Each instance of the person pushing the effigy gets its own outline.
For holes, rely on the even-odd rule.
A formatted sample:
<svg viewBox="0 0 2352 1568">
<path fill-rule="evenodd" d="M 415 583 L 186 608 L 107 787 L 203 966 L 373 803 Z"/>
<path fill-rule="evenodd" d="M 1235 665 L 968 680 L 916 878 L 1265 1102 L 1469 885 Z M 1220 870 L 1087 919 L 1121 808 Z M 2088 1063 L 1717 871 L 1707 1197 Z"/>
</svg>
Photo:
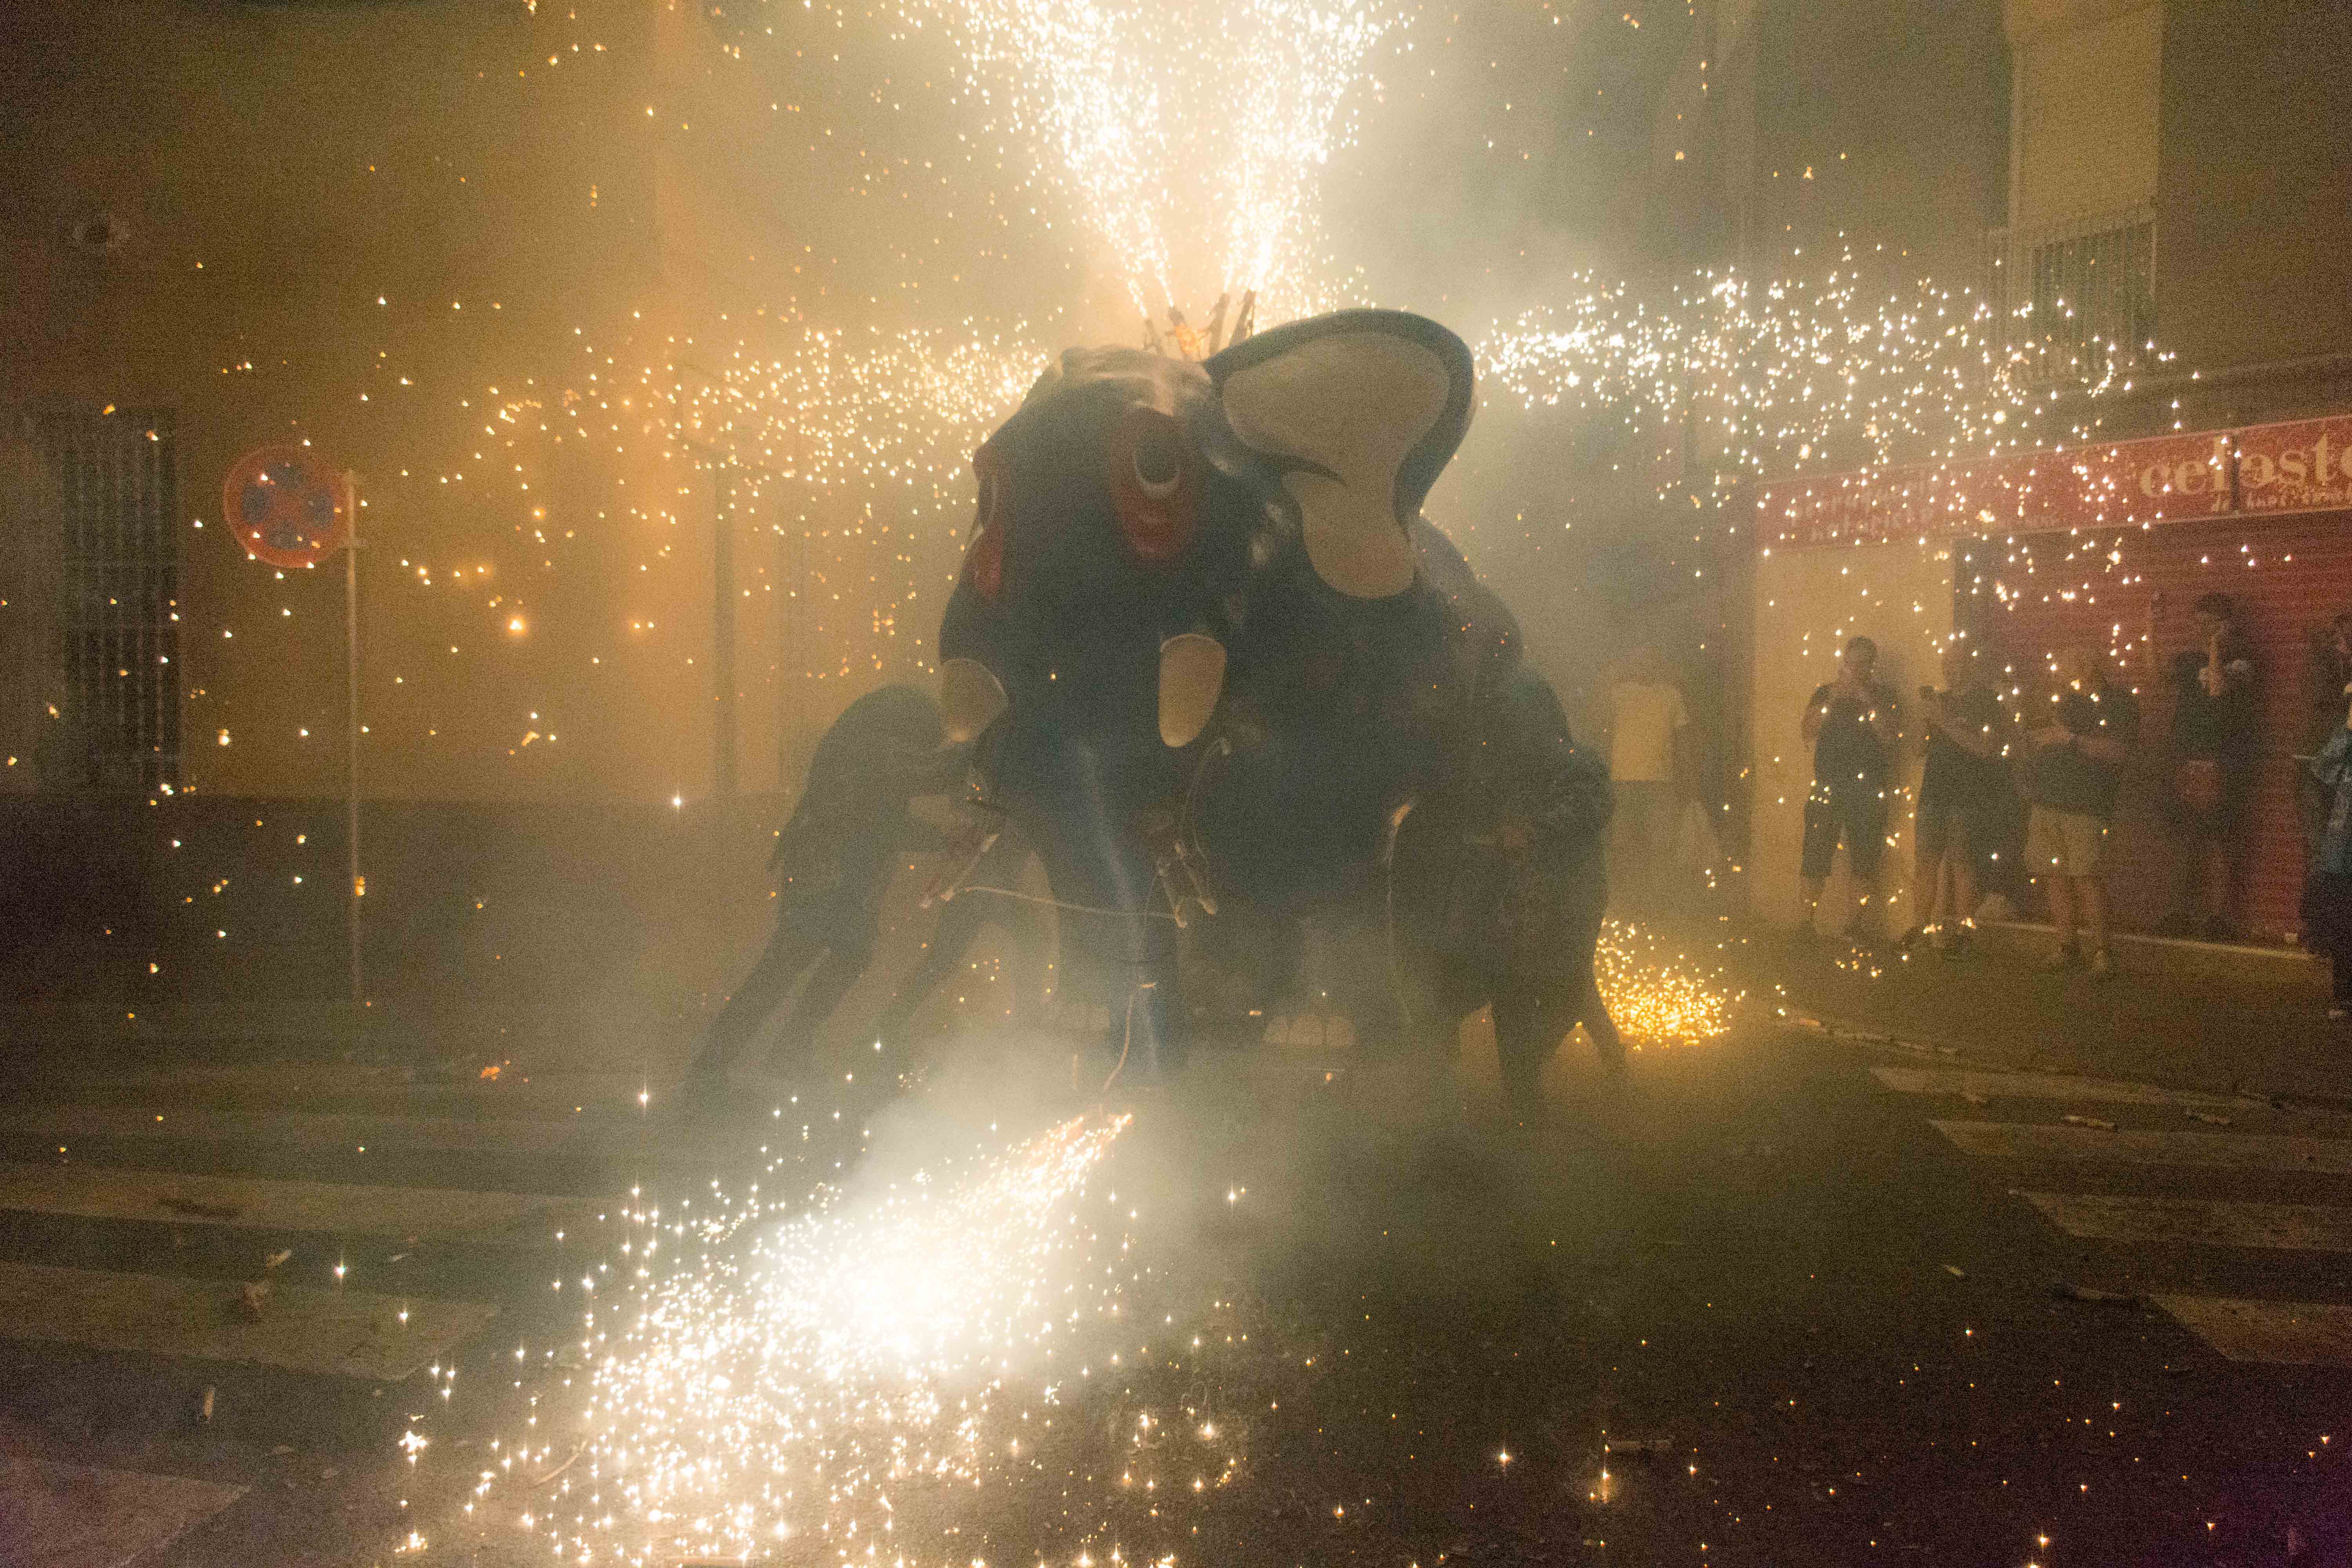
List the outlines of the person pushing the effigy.
<svg viewBox="0 0 2352 1568">
<path fill-rule="evenodd" d="M 962 784 L 969 748 L 943 747 L 940 710 L 928 696 L 908 687 L 892 686 L 869 694 L 850 706 L 820 741 L 794 813 L 779 834 L 769 865 L 777 880 L 777 918 L 770 942 L 701 1037 L 682 1089 L 689 1103 L 720 1104 L 744 1052 L 771 1017 L 791 999 L 783 1033 L 769 1058 L 772 1068 L 788 1066 L 807 1055 L 816 1033 L 871 964 L 884 896 L 904 856 L 948 848 L 948 836 L 924 823 L 913 807 L 917 797 L 949 793 Z M 932 939 L 930 957 L 883 1014 L 882 1033 L 895 1037 L 988 917 L 967 903 L 950 904 Z"/>
</svg>

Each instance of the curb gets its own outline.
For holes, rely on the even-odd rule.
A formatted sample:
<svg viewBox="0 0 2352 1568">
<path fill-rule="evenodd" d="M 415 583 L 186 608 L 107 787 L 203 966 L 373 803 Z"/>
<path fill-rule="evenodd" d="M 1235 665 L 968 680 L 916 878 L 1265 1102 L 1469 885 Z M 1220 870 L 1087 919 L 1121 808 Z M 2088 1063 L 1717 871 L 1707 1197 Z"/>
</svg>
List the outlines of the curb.
<svg viewBox="0 0 2352 1568">
<path fill-rule="evenodd" d="M 1970 1056 L 1959 1047 L 1906 1038 L 1876 1027 L 1784 1007 L 1774 1021 L 1780 1030 L 1863 1048 L 1889 1050 L 1976 1070 L 2008 1073 L 2033 1072 L 2049 1077 L 2095 1078 L 2100 1075 L 2077 1069 L 2020 1067 L 2017 1063 Z M 2252 1089 L 2238 1081 L 2219 1091 L 2203 1085 L 2158 1083 L 2144 1079 L 2126 1079 L 2159 1089 L 2189 1092 L 2230 1094 L 2251 1104 L 2267 1105 L 2277 1110 L 2311 1110 L 2352 1113 L 2352 1095 Z"/>
</svg>

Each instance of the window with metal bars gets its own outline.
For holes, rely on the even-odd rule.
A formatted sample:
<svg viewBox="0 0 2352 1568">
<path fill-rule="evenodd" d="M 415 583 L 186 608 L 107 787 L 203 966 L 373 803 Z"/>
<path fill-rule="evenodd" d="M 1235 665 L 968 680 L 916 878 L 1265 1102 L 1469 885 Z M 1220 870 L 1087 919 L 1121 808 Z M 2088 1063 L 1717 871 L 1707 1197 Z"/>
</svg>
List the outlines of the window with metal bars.
<svg viewBox="0 0 2352 1568">
<path fill-rule="evenodd" d="M 2042 384 L 2095 382 L 2136 369 L 2144 363 L 2156 331 L 2153 213 L 2137 208 L 2028 230 L 1996 231 L 1993 238 L 1994 300 L 2006 318 L 2006 339 L 2024 379 Z"/>
<path fill-rule="evenodd" d="M 181 777 L 181 720 L 177 626 L 176 453 L 172 414 L 116 412 L 106 414 L 50 414 L 35 418 L 36 437 L 53 478 L 62 601 L 58 606 L 66 702 L 44 780 L 46 786 L 108 793 L 177 787 Z"/>
</svg>

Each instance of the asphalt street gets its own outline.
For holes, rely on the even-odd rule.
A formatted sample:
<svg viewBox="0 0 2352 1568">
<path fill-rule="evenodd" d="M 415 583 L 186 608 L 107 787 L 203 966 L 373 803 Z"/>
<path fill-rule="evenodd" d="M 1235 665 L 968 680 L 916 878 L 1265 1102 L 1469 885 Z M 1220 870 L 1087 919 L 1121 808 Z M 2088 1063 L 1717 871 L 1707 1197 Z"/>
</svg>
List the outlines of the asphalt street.
<svg viewBox="0 0 2352 1568">
<path fill-rule="evenodd" d="M 1069 1305 L 1052 1351 L 1011 1349 L 993 1393 L 965 1391 L 961 1486 L 886 1468 L 876 1510 L 836 1468 L 830 1507 L 753 1559 L 796 1562 L 1336 1563 L 2326 1563 L 2352 1562 L 2352 1116 L 2120 1081 L 1995 1070 L 1822 1037 L 1758 1010 L 1719 1040 L 1643 1051 L 1612 1081 L 1570 1040 L 1532 1118 L 1494 1100 L 1490 1051 L 1475 1040 L 1445 1070 L 1361 1068 L 1338 1047 L 1203 1052 L 1177 1089 L 1107 1097 L 1135 1115 L 1079 1185 L 1037 1210 L 1068 1239 L 1021 1289 Z M 889 1102 L 829 1086 L 761 1090 L 717 1123 L 671 1119 L 655 1089 L 604 1079 L 432 1089 L 312 1077 L 293 1105 L 250 1077 L 128 1080 L 11 1100 L 0 1137 L 0 1562 L 33 1565 L 463 1563 L 632 1559 L 643 1500 L 615 1480 L 629 1409 L 583 1410 L 644 1342 L 581 1331 L 628 1321 L 645 1239 L 679 1236 L 698 1267 L 782 1226 L 821 1181 L 852 1188 L 894 1161 L 954 1176 L 956 1152 L 1014 1145 L 1091 1105 L 1060 1063 L 976 1051 Z M 690 1232 L 678 1216 L 725 1207 L 758 1181 L 773 1202 L 758 1225 Z M 921 1295 L 927 1273 L 965 1289 L 944 1254 L 869 1314 L 963 1311 Z M 756 1305 L 723 1291 L 698 1298 L 721 1317 Z M 642 1547 L 655 1563 L 735 1558 Z M 824 1464 L 866 1439 L 824 1437 Z"/>
</svg>

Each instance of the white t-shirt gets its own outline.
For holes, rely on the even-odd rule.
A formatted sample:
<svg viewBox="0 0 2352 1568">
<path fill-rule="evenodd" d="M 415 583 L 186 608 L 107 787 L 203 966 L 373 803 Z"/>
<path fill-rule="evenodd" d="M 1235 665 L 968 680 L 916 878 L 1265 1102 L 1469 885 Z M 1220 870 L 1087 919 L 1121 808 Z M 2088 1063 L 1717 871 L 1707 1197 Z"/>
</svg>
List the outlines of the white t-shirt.
<svg viewBox="0 0 2352 1568">
<path fill-rule="evenodd" d="M 1688 716 L 1678 689 L 1668 681 L 1643 682 L 1629 679 L 1617 682 L 1611 689 L 1612 722 L 1610 753 L 1611 778 L 1617 783 L 1665 783 L 1673 780 L 1674 732 L 1688 725 Z"/>
</svg>

